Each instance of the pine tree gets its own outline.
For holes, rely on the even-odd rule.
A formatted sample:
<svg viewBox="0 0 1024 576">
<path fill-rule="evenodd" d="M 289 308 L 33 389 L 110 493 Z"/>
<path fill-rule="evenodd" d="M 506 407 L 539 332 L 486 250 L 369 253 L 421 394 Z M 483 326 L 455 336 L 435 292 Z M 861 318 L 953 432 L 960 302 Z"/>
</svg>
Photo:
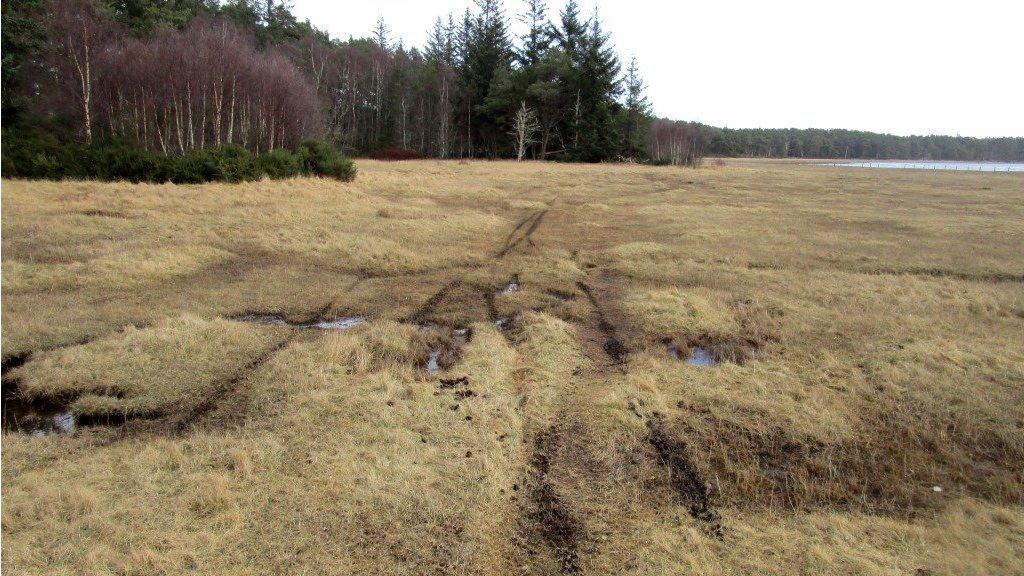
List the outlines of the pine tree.
<svg viewBox="0 0 1024 576">
<path fill-rule="evenodd" d="M 578 160 L 594 162 L 611 158 L 621 148 L 615 125 L 614 118 L 619 108 L 617 100 L 621 90 L 619 82 L 620 64 L 607 34 L 603 32 L 599 19 L 596 14 L 591 20 L 585 46 L 585 58 L 581 69 L 580 116 L 580 126 L 581 140 L 576 146 L 576 156 Z"/>
<path fill-rule="evenodd" d="M 578 5 L 576 0 L 569 0 L 560 15 L 560 27 L 552 27 L 551 33 L 561 49 L 572 61 L 575 66 L 581 62 L 585 46 L 588 27 L 588 22 L 581 19 Z"/>
</svg>

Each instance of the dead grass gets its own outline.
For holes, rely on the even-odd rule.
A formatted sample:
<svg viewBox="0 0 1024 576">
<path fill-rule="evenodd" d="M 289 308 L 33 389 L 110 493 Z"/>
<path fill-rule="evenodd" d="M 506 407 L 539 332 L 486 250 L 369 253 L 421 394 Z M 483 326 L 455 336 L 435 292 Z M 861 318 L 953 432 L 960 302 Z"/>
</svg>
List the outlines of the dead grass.
<svg viewBox="0 0 1024 576">
<path fill-rule="evenodd" d="M 129 418 L 126 427 L 85 426 L 69 437 L 3 433 L 3 571 L 16 574 L 251 574 L 280 573 L 427 574 L 1021 574 L 1024 551 L 1024 191 L 1019 175 L 848 170 L 790 163 L 744 162 L 693 170 L 632 166 L 366 161 L 354 183 L 307 180 L 195 186 L 3 182 L 3 359 L 32 353 L 23 367 L 8 373 L 31 398 L 60 399 L 81 415 Z M 275 314 L 294 322 L 359 315 L 370 323 L 344 332 L 319 333 L 229 320 L 247 313 Z M 723 363 L 713 368 L 691 367 L 667 355 L 665 344 L 708 347 Z M 443 372 L 432 377 L 423 369 L 429 353 L 444 350 Z M 179 426 L 131 426 L 138 415 Z M 500 293 L 514 275 L 521 289 Z M 465 346 L 451 331 L 467 329 Z"/>
</svg>

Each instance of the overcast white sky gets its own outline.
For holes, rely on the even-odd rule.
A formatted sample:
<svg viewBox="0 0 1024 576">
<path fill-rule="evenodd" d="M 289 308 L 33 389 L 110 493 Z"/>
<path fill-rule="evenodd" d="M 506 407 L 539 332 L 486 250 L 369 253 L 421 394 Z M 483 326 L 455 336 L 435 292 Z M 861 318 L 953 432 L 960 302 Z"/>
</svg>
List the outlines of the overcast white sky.
<svg viewBox="0 0 1024 576">
<path fill-rule="evenodd" d="M 900 134 L 959 134 L 969 136 L 1024 136 L 1024 0 L 978 0 L 948 3 L 937 0 L 861 0 L 853 3 L 828 0 L 698 0 L 677 2 L 649 0 L 579 0 L 585 15 L 598 8 L 605 26 L 624 61 L 635 54 L 649 87 L 648 94 L 657 115 L 731 127 L 793 127 L 848 128 Z M 294 14 L 339 38 L 368 35 L 380 15 L 384 17 L 395 38 L 402 38 L 407 46 L 422 46 L 435 17 L 462 13 L 471 0 L 380 0 L 374 1 L 294 0 Z M 523 8 L 523 0 L 504 0 L 506 14 L 512 20 Z M 555 19 L 565 0 L 549 0 L 549 14 Z"/>
</svg>

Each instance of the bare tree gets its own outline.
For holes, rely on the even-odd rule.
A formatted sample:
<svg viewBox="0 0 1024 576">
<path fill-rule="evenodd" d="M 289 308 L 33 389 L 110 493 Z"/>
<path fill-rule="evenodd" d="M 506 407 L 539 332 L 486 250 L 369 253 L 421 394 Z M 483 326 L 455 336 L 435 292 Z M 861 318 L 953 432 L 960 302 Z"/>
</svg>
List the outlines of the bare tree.
<svg viewBox="0 0 1024 576">
<path fill-rule="evenodd" d="M 97 61 L 104 57 L 105 48 L 113 32 L 110 21 L 101 17 L 91 0 L 52 0 L 49 6 L 49 21 L 51 49 L 57 60 L 55 70 L 61 76 L 60 80 L 68 81 L 73 78 L 74 90 L 80 108 L 86 141 L 91 143 L 93 135 L 93 115 L 95 86 L 100 65 Z"/>
<path fill-rule="evenodd" d="M 537 116 L 535 111 L 527 107 L 525 101 L 522 101 L 520 107 L 514 116 L 513 129 L 510 133 L 515 139 L 515 143 L 517 155 L 517 161 L 522 161 L 529 146 L 536 142 L 535 135 L 540 130 L 540 126 L 537 120 Z"/>
</svg>

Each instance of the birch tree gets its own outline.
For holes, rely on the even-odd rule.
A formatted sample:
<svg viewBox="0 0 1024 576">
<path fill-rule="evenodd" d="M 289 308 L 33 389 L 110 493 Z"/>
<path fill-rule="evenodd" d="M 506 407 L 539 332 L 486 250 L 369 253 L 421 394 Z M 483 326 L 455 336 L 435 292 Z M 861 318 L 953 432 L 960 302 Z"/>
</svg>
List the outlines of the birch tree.
<svg viewBox="0 0 1024 576">
<path fill-rule="evenodd" d="M 525 101 L 522 102 L 514 117 L 513 125 L 513 129 L 510 133 L 514 138 L 517 157 L 517 161 L 522 161 L 529 146 L 536 142 L 535 135 L 540 130 L 540 126 L 537 120 L 537 116 L 535 111 L 527 107 Z"/>
</svg>

